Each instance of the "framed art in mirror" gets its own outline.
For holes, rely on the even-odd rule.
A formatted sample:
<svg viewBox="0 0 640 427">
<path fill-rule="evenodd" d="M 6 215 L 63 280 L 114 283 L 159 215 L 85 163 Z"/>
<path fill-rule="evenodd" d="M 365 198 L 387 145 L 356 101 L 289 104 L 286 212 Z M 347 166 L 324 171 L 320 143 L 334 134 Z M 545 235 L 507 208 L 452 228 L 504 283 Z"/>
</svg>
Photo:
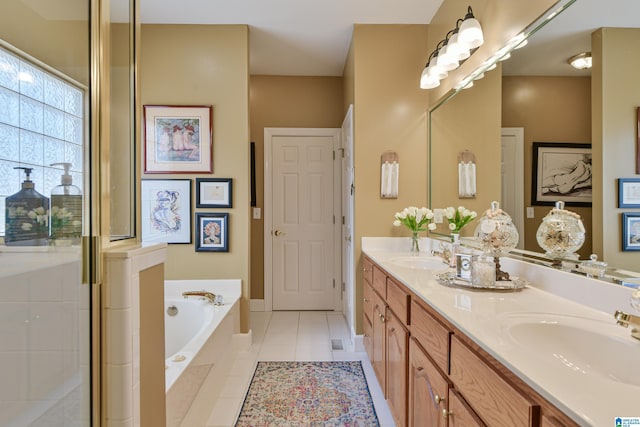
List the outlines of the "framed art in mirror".
<svg viewBox="0 0 640 427">
<path fill-rule="evenodd" d="M 141 180 L 141 233 L 142 243 L 157 243 L 161 242 L 172 243 L 191 243 L 191 180 Z"/>
<path fill-rule="evenodd" d="M 212 139 L 212 106 L 170 106 L 144 105 L 144 111 L 145 135 L 144 139 L 145 143 L 144 168 L 145 173 L 211 173 L 213 156 Z"/>
<path fill-rule="evenodd" d="M 232 208 L 232 178 L 196 178 L 196 207 L 200 208 L 215 207 L 223 207 Z"/>
<path fill-rule="evenodd" d="M 640 213 L 622 213 L 622 251 L 640 251 Z"/>
<path fill-rule="evenodd" d="M 592 161 L 591 144 L 577 143 L 557 143 L 533 142 L 532 181 L 532 205 L 554 205 L 556 201 L 564 201 L 566 206 L 591 206 L 592 196 Z"/>
<path fill-rule="evenodd" d="M 196 227 L 196 237 L 195 252 L 228 252 L 228 213 L 206 213 L 198 212 L 195 217 Z"/>
<path fill-rule="evenodd" d="M 640 208 L 640 178 L 618 178 L 618 208 Z"/>
</svg>

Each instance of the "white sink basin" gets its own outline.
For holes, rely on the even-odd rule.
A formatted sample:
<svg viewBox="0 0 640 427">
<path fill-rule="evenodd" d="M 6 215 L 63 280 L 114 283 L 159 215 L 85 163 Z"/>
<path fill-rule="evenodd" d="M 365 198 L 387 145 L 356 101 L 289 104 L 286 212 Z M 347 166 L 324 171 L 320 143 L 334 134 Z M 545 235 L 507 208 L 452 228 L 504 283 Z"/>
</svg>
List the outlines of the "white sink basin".
<svg viewBox="0 0 640 427">
<path fill-rule="evenodd" d="M 509 315 L 504 325 L 511 340 L 530 351 L 538 357 L 564 366 L 568 369 L 580 373 L 599 376 L 614 381 L 640 387 L 640 342 L 630 337 L 628 330 L 616 325 L 614 320 L 608 323 L 586 318 L 551 314 Z"/>
<path fill-rule="evenodd" d="M 415 269 L 441 269 L 446 266 L 441 258 L 432 256 L 405 256 L 392 258 L 388 261 L 396 266 Z"/>
</svg>

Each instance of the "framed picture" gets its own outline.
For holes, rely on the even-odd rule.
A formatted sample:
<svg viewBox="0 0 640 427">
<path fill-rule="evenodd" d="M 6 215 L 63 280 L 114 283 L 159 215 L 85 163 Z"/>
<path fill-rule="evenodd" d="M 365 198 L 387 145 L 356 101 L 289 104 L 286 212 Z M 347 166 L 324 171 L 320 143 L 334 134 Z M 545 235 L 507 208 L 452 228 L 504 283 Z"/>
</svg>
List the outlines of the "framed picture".
<svg viewBox="0 0 640 427">
<path fill-rule="evenodd" d="M 622 251 L 640 251 L 640 213 L 622 213 Z"/>
<path fill-rule="evenodd" d="M 191 243 L 191 180 L 143 180 L 141 182 L 141 215 L 142 221 L 141 234 L 142 242 Z"/>
<path fill-rule="evenodd" d="M 144 173 L 211 173 L 213 156 L 212 135 L 212 106 L 170 106 L 144 105 L 145 138 Z"/>
<path fill-rule="evenodd" d="M 533 142 L 533 148 L 532 205 L 554 205 L 556 201 L 564 201 L 566 206 L 591 206 L 592 198 L 592 163 L 591 144 L 577 143 L 549 143 Z"/>
<path fill-rule="evenodd" d="M 618 208 L 640 208 L 640 178 L 618 178 Z"/>
<path fill-rule="evenodd" d="M 640 174 L 640 107 L 637 107 L 636 110 L 637 117 L 635 118 L 637 119 L 636 124 L 636 174 Z"/>
<path fill-rule="evenodd" d="M 196 239 L 195 252 L 207 251 L 214 252 L 228 252 L 228 213 L 205 213 L 199 212 L 195 214 L 196 230 Z"/>
<path fill-rule="evenodd" d="M 196 207 L 200 208 L 209 207 L 232 207 L 232 179 L 220 178 L 196 178 Z"/>
</svg>

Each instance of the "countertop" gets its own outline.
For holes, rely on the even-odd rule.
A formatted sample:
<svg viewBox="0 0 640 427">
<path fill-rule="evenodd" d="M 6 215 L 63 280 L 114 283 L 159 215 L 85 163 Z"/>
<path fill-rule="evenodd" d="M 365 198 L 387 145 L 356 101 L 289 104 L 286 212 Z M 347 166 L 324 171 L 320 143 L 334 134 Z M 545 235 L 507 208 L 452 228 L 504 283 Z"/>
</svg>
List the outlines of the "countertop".
<svg viewBox="0 0 640 427">
<path fill-rule="evenodd" d="M 447 265 L 443 263 L 442 268 L 431 270 L 402 267 L 392 261 L 400 255 L 409 255 L 407 251 L 399 252 L 396 244 L 381 244 L 364 238 L 362 247 L 365 254 L 424 301 L 486 351 L 507 367 L 534 389 L 581 425 L 613 426 L 615 417 L 640 417 L 640 382 L 640 342 L 630 337 L 630 330 L 616 325 L 612 313 L 598 310 L 587 305 L 577 303 L 532 285 L 515 292 L 497 292 L 470 290 L 445 286 L 435 281 L 435 274 L 447 270 Z M 557 351 L 544 333 L 531 334 L 527 327 L 533 323 L 544 332 L 547 325 L 559 324 L 571 331 L 571 344 Z M 535 285 L 536 268 L 546 268 L 539 266 L 520 268 L 520 274 Z M 608 348 L 602 345 L 594 346 L 590 339 L 592 332 L 604 334 Z M 602 369 L 597 370 L 591 366 L 606 366 L 606 376 Z M 619 308 L 630 312 L 627 305 Z"/>
</svg>

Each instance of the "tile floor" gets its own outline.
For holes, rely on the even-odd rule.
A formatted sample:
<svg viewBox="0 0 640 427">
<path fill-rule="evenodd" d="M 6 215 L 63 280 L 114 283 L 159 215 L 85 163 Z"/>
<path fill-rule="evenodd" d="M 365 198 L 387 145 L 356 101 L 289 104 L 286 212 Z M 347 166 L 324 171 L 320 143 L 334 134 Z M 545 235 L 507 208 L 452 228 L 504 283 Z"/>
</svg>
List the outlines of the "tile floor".
<svg viewBox="0 0 640 427">
<path fill-rule="evenodd" d="M 225 382 L 220 391 L 206 423 L 206 427 L 233 426 L 239 412 L 258 360 L 259 361 L 289 361 L 361 360 L 381 427 L 395 427 L 394 423 L 366 353 L 353 351 L 346 323 L 342 313 L 326 312 L 252 312 L 250 319 L 253 336 L 253 343 L 250 349 L 239 353 L 226 377 L 220 380 Z M 341 340 L 344 350 L 332 350 L 332 340 Z"/>
</svg>

